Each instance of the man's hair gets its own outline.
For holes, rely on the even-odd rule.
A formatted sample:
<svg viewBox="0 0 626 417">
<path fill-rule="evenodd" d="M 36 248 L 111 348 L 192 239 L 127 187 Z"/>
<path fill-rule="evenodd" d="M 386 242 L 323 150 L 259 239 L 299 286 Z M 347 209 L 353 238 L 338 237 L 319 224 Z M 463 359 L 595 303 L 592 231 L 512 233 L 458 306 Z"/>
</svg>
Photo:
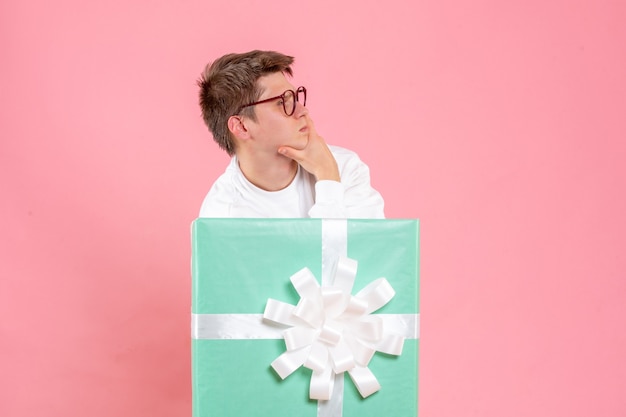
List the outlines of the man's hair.
<svg viewBox="0 0 626 417">
<path fill-rule="evenodd" d="M 292 72 L 291 68 L 294 58 L 274 51 L 263 51 L 256 50 L 245 53 L 237 54 L 228 54 L 207 65 L 197 83 L 200 88 L 199 99 L 203 119 L 219 146 L 232 156 L 235 152 L 235 146 L 228 128 L 228 119 L 237 113 L 243 105 L 257 101 L 262 93 L 256 83 L 259 78 L 270 73 L 283 72 L 291 76 Z M 255 120 L 254 108 L 253 106 L 242 109 L 241 113 Z"/>
</svg>

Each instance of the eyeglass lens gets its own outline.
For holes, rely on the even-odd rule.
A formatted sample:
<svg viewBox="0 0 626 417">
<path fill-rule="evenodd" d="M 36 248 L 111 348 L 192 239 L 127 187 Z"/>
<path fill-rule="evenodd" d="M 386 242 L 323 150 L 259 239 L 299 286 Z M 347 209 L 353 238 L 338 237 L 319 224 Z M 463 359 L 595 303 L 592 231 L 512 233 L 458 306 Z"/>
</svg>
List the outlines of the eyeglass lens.
<svg viewBox="0 0 626 417">
<path fill-rule="evenodd" d="M 295 93 L 297 98 L 294 101 L 294 90 L 288 90 L 284 92 L 283 107 L 286 115 L 291 116 L 295 111 L 296 106 L 296 102 L 301 103 L 304 107 L 306 104 L 306 89 L 303 87 L 299 87 Z"/>
</svg>

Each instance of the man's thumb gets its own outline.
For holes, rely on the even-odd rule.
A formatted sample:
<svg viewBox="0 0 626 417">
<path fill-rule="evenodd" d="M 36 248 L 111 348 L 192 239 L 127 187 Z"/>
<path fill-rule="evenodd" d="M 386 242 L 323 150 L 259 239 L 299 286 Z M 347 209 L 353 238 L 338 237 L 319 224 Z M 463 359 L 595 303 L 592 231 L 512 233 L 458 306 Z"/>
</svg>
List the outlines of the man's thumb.
<svg viewBox="0 0 626 417">
<path fill-rule="evenodd" d="M 293 148 L 287 146 L 283 146 L 278 148 L 278 153 L 292 159 L 295 159 L 296 154 L 297 150 Z"/>
</svg>

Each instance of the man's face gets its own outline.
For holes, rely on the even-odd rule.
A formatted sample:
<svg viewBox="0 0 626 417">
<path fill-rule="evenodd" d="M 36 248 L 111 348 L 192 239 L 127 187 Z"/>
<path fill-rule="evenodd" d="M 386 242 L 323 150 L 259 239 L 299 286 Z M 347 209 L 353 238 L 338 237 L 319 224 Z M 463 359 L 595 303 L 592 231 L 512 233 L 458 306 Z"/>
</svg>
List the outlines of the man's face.
<svg viewBox="0 0 626 417">
<path fill-rule="evenodd" d="M 246 124 L 258 150 L 276 153 L 279 146 L 288 146 L 298 149 L 303 149 L 307 143 L 309 130 L 306 117 L 307 109 L 300 103 L 296 103 L 296 108 L 292 116 L 287 116 L 283 108 L 282 100 L 278 99 L 255 105 L 254 109 L 256 117 L 256 122 L 249 120 Z M 257 83 L 262 92 L 259 101 L 269 98 L 279 96 L 287 90 L 297 90 L 289 81 L 282 72 L 277 72 L 259 78 Z"/>
</svg>

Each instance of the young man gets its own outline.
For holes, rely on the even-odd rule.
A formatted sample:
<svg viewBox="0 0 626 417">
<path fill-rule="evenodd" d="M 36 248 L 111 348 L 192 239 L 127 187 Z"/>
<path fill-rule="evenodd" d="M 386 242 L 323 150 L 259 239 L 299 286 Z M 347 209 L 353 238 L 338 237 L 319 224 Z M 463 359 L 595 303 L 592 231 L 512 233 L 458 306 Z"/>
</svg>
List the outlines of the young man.
<svg viewBox="0 0 626 417">
<path fill-rule="evenodd" d="M 270 51 L 253 51 L 246 53 L 225 55 L 207 66 L 198 82 L 200 89 L 199 95 L 203 118 L 218 145 L 232 157 L 230 164 L 213 185 L 201 206 L 200 217 L 259 217 L 384 218 L 384 202 L 379 193 L 371 187 L 368 167 L 352 151 L 328 145 L 317 132 L 306 108 L 307 91 L 305 87 L 294 87 L 285 76 L 292 76 L 293 57 Z"/>
</svg>

